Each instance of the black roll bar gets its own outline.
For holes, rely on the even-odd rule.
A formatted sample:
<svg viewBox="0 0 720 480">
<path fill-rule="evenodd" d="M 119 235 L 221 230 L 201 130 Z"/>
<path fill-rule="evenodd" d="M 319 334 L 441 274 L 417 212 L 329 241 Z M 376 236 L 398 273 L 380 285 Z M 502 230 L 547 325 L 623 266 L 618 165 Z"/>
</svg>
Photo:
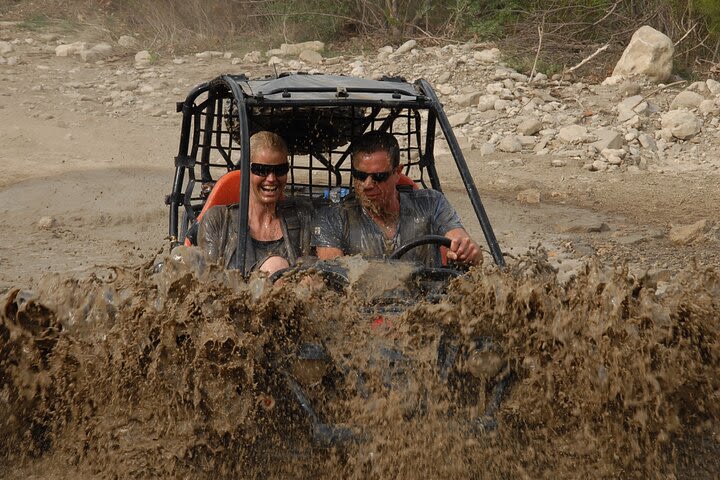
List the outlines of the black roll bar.
<svg viewBox="0 0 720 480">
<path fill-rule="evenodd" d="M 209 81 L 196 86 L 188 95 L 182 105 L 182 110 L 183 116 L 180 142 L 178 152 L 178 158 L 182 158 L 187 157 L 188 153 L 190 138 L 190 127 L 194 112 L 194 103 L 196 98 L 208 89 Z M 178 211 L 180 203 L 180 197 L 182 193 L 182 187 L 184 179 L 185 168 L 180 165 L 176 165 L 176 170 L 173 185 L 172 193 L 169 200 L 169 237 L 173 243 L 177 242 L 178 226 Z"/>
<path fill-rule="evenodd" d="M 239 164 L 241 170 L 240 193 L 240 201 L 238 211 L 238 235 L 234 267 L 240 271 L 244 276 L 245 273 L 247 244 L 249 240 L 249 227 L 248 223 L 250 166 L 249 128 L 244 94 L 234 79 L 228 75 L 221 76 L 223 82 L 231 91 L 237 103 L 238 119 L 240 128 L 241 148 L 241 156 Z"/>
<path fill-rule="evenodd" d="M 492 256 L 496 264 L 501 267 L 505 266 L 503 255 L 495 236 L 475 185 L 462 152 L 460 148 L 451 126 L 445 115 L 437 115 L 437 120 L 444 134 L 474 209 L 477 217 L 479 221 Z M 433 109 L 437 111 L 441 109 L 440 103 L 434 91 L 428 82 L 423 79 L 417 81 L 425 94 L 433 105 Z"/>
</svg>

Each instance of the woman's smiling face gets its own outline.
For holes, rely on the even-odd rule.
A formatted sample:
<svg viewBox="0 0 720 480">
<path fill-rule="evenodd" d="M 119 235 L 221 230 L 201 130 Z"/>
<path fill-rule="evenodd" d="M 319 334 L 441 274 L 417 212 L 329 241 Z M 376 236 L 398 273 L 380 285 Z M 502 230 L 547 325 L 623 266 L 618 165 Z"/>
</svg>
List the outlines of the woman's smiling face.
<svg viewBox="0 0 720 480">
<path fill-rule="evenodd" d="M 279 200 L 283 193 L 287 180 L 287 173 L 281 176 L 277 176 L 273 171 L 264 177 L 251 172 L 250 181 L 252 198 L 256 203 L 266 206 L 274 205 Z M 282 165 L 287 164 L 287 157 L 285 153 L 277 150 L 267 148 L 263 148 L 256 152 L 251 159 L 251 163 L 270 165 Z"/>
</svg>

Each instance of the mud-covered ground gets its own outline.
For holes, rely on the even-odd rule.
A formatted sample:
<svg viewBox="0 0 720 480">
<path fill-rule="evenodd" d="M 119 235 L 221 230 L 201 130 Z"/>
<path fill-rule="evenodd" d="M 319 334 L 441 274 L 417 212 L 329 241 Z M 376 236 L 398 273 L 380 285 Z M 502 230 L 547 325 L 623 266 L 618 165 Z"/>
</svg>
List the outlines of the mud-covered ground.
<svg viewBox="0 0 720 480">
<path fill-rule="evenodd" d="M 561 168 L 550 167 L 551 156 L 467 153 L 467 160 L 510 268 L 500 273 L 487 264 L 453 285 L 448 299 L 437 305 L 420 303 L 392 321 L 392 328 L 371 328 L 375 316 L 356 303 L 366 295 L 348 296 L 291 282 L 267 292 L 213 269 L 199 269 L 192 255 L 155 276 L 148 267 L 166 244 L 167 210 L 162 201 L 170 189 L 179 134 L 179 115 L 169 114 L 192 86 L 225 71 L 270 74 L 270 68 L 219 63 L 162 63 L 144 105 L 116 105 L 106 99 L 109 81 L 132 70 L 132 57 L 119 56 L 98 64 L 38 53 L 11 67 L 0 64 L 0 210 L 4 232 L 0 253 L 0 406 L 0 470 L 3 478 L 325 476 L 329 478 L 405 478 L 454 476 L 472 478 L 718 478 L 718 345 L 720 238 L 717 208 L 720 178 L 714 168 L 590 172 L 571 162 Z M 325 342 L 339 371 L 368 371 L 368 396 L 360 396 L 347 374 L 334 377 L 335 389 L 306 388 L 328 419 L 368 433 L 358 445 L 318 450 L 307 441 L 307 421 L 295 413 L 283 372 L 291 368 L 290 353 L 306 340 Z M 481 418 L 489 393 L 473 390 L 470 404 L 437 377 L 437 347 L 445 334 L 467 349 L 478 338 L 493 338 L 499 355 L 514 371 L 511 389 L 497 414 L 497 431 L 477 432 L 463 420 Z M 414 359 L 411 383 L 398 394 L 382 384 L 382 369 L 369 353 L 377 343 L 393 345 Z M 482 237 L 447 158 L 439 158 L 445 191 L 479 241 Z M 458 367 L 490 390 L 499 372 L 476 369 L 469 360 Z M 705 220 L 706 226 L 694 235 L 670 235 L 673 228 Z M 531 188 L 540 194 L 539 204 L 518 200 L 518 194 Z M 704 152 L 708 158 L 718 158 L 720 139 Z M 422 402 L 421 414 L 411 413 Z"/>
</svg>

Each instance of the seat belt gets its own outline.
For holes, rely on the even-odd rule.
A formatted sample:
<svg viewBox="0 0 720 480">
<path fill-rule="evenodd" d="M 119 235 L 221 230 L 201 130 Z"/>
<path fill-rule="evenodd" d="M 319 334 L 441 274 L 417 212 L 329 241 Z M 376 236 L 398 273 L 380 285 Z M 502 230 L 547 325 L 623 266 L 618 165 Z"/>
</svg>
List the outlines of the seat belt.
<svg viewBox="0 0 720 480">
<path fill-rule="evenodd" d="M 293 266 L 300 256 L 299 248 L 301 248 L 301 240 L 300 236 L 301 230 L 301 223 L 295 202 L 292 198 L 287 200 L 278 205 L 278 211 L 280 218 L 284 241 L 288 255 L 288 263 Z M 297 249 L 294 245 L 298 246 Z"/>
</svg>

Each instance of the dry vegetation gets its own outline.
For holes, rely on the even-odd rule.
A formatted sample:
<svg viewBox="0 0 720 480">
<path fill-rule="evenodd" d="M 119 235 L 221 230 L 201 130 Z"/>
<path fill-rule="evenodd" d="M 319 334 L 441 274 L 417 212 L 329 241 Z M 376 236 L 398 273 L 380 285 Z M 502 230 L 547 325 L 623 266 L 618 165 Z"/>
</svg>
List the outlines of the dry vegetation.
<svg viewBox="0 0 720 480">
<path fill-rule="evenodd" d="M 546 73 L 553 73 L 576 63 L 604 45 L 609 47 L 579 74 L 603 77 L 612 67 L 612 61 L 640 25 L 650 25 L 667 34 L 676 43 L 676 70 L 682 76 L 717 74 L 720 57 L 720 4 L 714 0 L 440 0 L 345 0 L 158 0 L 151 2 L 140 0 L 0 0 L 0 14 L 6 19 L 23 20 L 29 29 L 49 25 L 92 32 L 112 39 L 129 32 L 141 38 L 146 48 L 157 51 L 182 52 L 202 48 L 262 49 L 278 43 L 320 39 L 343 48 L 349 38 L 362 39 L 364 44 L 398 43 L 408 38 L 422 39 L 425 43 L 474 40 L 492 40 L 500 43 L 512 66 L 529 72 L 533 66 Z"/>
</svg>

